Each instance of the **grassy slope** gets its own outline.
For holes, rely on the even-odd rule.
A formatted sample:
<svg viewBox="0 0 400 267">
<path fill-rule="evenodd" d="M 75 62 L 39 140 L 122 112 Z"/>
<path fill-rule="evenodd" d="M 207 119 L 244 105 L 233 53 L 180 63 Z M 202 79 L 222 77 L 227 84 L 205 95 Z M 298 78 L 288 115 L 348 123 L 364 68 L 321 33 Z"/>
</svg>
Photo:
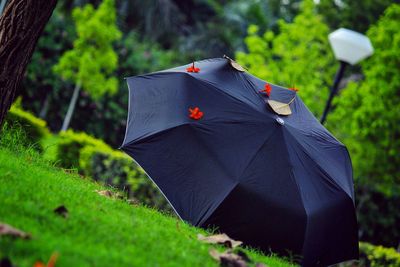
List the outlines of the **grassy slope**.
<svg viewBox="0 0 400 267">
<path fill-rule="evenodd" d="M 48 165 L 42 160 L 24 153 L 19 154 L 0 147 L 0 220 L 32 234 L 32 240 L 13 239 L 8 237 L 0 237 L 0 258 L 6 256 L 19 266 L 32 266 L 36 260 L 46 261 L 55 250 L 61 254 L 55 266 L 214 266 L 218 266 L 207 253 L 211 246 L 197 241 L 196 234 L 204 231 L 188 225 L 172 217 L 165 216 L 154 210 L 139 206 L 133 206 L 122 200 L 110 199 L 99 195 L 93 191 L 104 187 L 75 175 L 69 174 Z M 287 262 L 275 257 L 266 257 L 252 251 L 248 252 L 252 259 L 263 262 L 271 266 L 290 266 Z M 66 219 L 54 214 L 53 210 L 63 203 L 69 210 L 69 217 Z"/>
</svg>

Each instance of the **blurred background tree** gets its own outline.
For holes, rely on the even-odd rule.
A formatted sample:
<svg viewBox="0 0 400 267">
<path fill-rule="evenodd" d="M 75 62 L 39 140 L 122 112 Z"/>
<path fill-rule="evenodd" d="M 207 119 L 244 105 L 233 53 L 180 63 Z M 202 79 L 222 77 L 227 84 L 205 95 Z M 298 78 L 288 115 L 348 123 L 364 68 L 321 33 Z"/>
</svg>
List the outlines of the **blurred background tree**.
<svg viewBox="0 0 400 267">
<path fill-rule="evenodd" d="M 323 107 L 328 95 L 330 85 L 336 67 L 334 58 L 328 43 L 327 36 L 329 33 L 329 28 L 324 22 L 322 16 L 316 14 L 315 6 L 312 0 L 305 0 L 302 5 L 300 12 L 294 19 L 291 24 L 282 20 L 278 21 L 279 29 L 279 33 L 275 35 L 273 31 L 267 31 L 261 36 L 258 35 L 258 28 L 255 24 L 249 27 L 249 34 L 245 41 L 247 46 L 248 52 L 238 52 L 236 55 L 237 61 L 247 67 L 251 73 L 272 83 L 289 87 L 295 87 L 299 89 L 299 93 L 306 104 L 316 116 L 321 115 Z"/>
<path fill-rule="evenodd" d="M 318 0 L 317 3 L 318 12 L 323 15 L 327 23 L 333 28 L 345 27 L 363 33 L 367 31 L 369 26 L 375 23 L 379 17 L 390 4 L 400 2 L 399 0 L 365 0 L 361 1 L 345 0 L 336 1 L 328 0 Z"/>
<path fill-rule="evenodd" d="M 369 29 L 367 33 L 375 49 L 374 54 L 371 58 L 362 62 L 362 67 L 365 79 L 358 83 L 352 83 L 342 91 L 340 97 L 336 98 L 336 106 L 328 122 L 328 127 L 332 129 L 347 146 L 351 154 L 355 172 L 355 176 L 360 184 L 372 186 L 387 194 L 400 194 L 400 158 L 398 154 L 400 150 L 400 96 L 399 92 L 400 84 L 400 5 L 392 5 L 378 22 Z"/>
<path fill-rule="evenodd" d="M 112 43 L 121 37 L 121 33 L 116 26 L 116 16 L 114 0 L 104 0 L 99 6 L 96 11 L 91 4 L 87 4 L 82 8 L 75 8 L 72 15 L 76 26 L 77 38 L 73 43 L 73 48 L 65 52 L 61 57 L 57 65 L 54 66 L 54 71 L 64 79 L 69 81 L 75 84 L 73 95 L 70 102 L 69 107 L 62 126 L 61 131 L 65 131 L 68 127 L 75 108 L 76 103 L 81 88 L 91 96 L 94 100 L 99 100 L 105 93 L 113 94 L 117 91 L 118 85 L 118 81 L 116 77 L 112 76 L 118 64 L 118 58 L 113 49 Z"/>
</svg>

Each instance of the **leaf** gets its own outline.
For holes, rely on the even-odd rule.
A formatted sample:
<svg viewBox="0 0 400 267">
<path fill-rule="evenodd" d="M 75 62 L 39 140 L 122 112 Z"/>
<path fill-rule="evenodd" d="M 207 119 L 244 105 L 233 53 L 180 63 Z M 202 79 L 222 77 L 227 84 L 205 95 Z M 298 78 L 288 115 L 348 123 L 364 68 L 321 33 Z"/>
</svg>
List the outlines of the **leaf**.
<svg viewBox="0 0 400 267">
<path fill-rule="evenodd" d="M 69 214 L 68 209 L 63 205 L 61 205 L 55 209 L 54 208 L 54 212 L 62 217 L 67 218 Z"/>
<path fill-rule="evenodd" d="M 94 191 L 100 195 L 108 197 L 113 198 L 123 199 L 123 195 L 109 190 L 96 190 Z"/>
<path fill-rule="evenodd" d="M 206 237 L 200 234 L 198 234 L 198 240 L 199 240 L 206 243 L 215 244 L 222 244 L 230 248 L 234 248 L 241 245 L 242 243 L 241 241 L 237 241 L 232 239 L 227 235 L 225 234 L 221 234 L 213 235 Z"/>
<path fill-rule="evenodd" d="M 113 192 L 112 192 L 109 190 L 96 190 L 94 191 L 100 195 L 108 197 L 112 197 L 113 196 Z"/>
<path fill-rule="evenodd" d="M 233 252 L 228 250 L 228 251 L 221 253 L 214 249 L 211 249 L 209 252 L 210 256 L 220 263 L 220 266 L 233 267 L 246 267 L 248 266 L 245 260 L 240 256 L 236 254 L 232 253 Z"/>
<path fill-rule="evenodd" d="M 288 115 L 292 114 L 290 107 L 290 103 L 284 103 L 277 101 L 269 99 L 268 98 L 268 103 L 275 113 L 279 114 L 280 115 Z"/>
<path fill-rule="evenodd" d="M 140 201 L 136 200 L 138 199 L 132 198 L 130 199 L 128 199 L 127 202 L 129 205 L 137 206 L 140 205 Z"/>
<path fill-rule="evenodd" d="M 26 233 L 7 224 L 1 223 L 0 221 L 0 236 L 5 235 L 22 238 L 24 239 L 28 239 L 30 238 L 30 234 Z"/>
<path fill-rule="evenodd" d="M 51 256 L 47 264 L 44 263 L 39 261 L 34 264 L 34 267 L 55 267 L 55 264 L 59 256 L 59 253 L 55 252 L 51 255 Z"/>
</svg>

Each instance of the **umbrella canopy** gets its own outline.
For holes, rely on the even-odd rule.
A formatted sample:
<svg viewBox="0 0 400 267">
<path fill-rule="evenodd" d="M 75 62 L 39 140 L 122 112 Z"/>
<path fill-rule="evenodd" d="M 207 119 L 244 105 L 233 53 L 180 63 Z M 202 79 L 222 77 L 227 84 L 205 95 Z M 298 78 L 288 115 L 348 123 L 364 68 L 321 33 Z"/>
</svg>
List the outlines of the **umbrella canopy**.
<svg viewBox="0 0 400 267">
<path fill-rule="evenodd" d="M 145 75 L 127 78 L 129 89 L 129 108 L 126 135 L 121 148 L 139 164 L 163 193 L 179 216 L 194 225 L 204 227 L 216 226 L 220 231 L 266 252 L 291 253 L 301 255 L 303 266 L 327 265 L 358 257 L 357 225 L 354 207 L 354 194 L 351 161 L 346 147 L 328 132 L 309 111 L 295 91 L 267 83 L 243 71 L 225 57 L 196 62 L 195 66 L 188 65 Z"/>
</svg>

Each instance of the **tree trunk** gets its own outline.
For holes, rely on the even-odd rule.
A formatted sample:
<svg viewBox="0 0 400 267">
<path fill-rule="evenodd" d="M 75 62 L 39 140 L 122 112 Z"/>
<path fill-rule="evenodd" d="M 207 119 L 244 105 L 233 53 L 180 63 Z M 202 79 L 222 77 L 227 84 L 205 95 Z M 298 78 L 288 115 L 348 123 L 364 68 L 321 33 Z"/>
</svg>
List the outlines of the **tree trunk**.
<svg viewBox="0 0 400 267">
<path fill-rule="evenodd" d="M 50 94 L 46 94 L 46 97 L 43 104 L 38 116 L 42 119 L 45 120 L 50 104 Z"/>
<path fill-rule="evenodd" d="M 6 115 L 14 99 L 15 93 L 20 84 L 37 42 L 56 5 L 57 0 L 10 0 L 7 5 L 3 13 L 0 17 L 0 129 Z"/>
<path fill-rule="evenodd" d="M 77 84 L 76 84 L 68 109 L 67 113 L 64 119 L 62 126 L 61 131 L 66 131 L 69 127 L 70 122 L 75 109 L 76 104 L 79 94 L 80 89 L 81 87 L 79 83 Z"/>
</svg>

